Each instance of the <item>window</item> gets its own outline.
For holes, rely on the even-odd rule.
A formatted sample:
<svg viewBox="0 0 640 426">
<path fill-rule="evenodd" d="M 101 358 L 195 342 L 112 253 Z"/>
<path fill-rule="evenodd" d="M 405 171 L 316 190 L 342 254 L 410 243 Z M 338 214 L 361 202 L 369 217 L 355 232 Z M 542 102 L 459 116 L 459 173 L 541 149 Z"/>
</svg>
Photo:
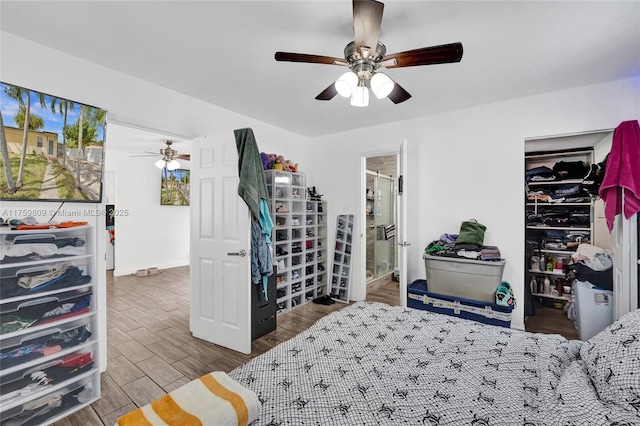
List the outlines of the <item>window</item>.
<svg viewBox="0 0 640 426">
<path fill-rule="evenodd" d="M 42 136 L 38 136 L 37 139 L 37 146 L 39 147 L 43 147 L 43 138 Z"/>
</svg>

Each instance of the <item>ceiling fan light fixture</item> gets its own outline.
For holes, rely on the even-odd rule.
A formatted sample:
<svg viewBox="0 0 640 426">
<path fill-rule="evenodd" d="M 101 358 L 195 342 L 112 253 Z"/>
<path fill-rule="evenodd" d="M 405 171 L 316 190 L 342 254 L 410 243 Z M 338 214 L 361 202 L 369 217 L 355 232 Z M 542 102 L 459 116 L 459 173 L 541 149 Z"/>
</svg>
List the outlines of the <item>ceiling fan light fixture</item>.
<svg viewBox="0 0 640 426">
<path fill-rule="evenodd" d="M 159 159 L 155 164 L 155 166 L 161 169 L 165 167 L 165 160 L 163 159 Z"/>
<path fill-rule="evenodd" d="M 352 71 L 348 71 L 341 76 L 334 84 L 337 91 L 341 96 L 346 97 L 351 97 L 358 83 L 358 78 L 356 74 Z"/>
<path fill-rule="evenodd" d="M 180 163 L 177 160 L 173 159 L 167 163 L 167 169 L 170 170 L 174 170 L 179 168 L 180 167 Z"/>
<path fill-rule="evenodd" d="M 355 89 L 351 98 L 350 104 L 353 106 L 364 107 L 368 106 L 369 102 L 369 91 L 365 84 L 364 80 L 360 80 L 357 87 Z"/>
<path fill-rule="evenodd" d="M 370 81 L 371 88 L 376 97 L 380 99 L 387 97 L 390 94 L 394 87 L 394 83 L 386 74 L 382 73 L 377 73 L 373 75 Z"/>
</svg>

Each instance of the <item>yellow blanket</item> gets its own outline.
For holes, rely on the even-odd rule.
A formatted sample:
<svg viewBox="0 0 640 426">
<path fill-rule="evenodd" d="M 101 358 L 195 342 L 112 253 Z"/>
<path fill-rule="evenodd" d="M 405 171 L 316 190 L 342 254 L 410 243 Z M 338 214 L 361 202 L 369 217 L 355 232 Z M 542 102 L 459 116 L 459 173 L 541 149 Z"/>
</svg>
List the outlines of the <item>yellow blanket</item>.
<svg viewBox="0 0 640 426">
<path fill-rule="evenodd" d="M 117 426 L 193 426 L 197 425 L 208 426 L 247 425 L 257 418 L 261 405 L 256 394 L 233 380 L 225 372 L 212 372 L 186 384 L 153 402 L 143 407 L 137 409 L 117 419 Z"/>
</svg>

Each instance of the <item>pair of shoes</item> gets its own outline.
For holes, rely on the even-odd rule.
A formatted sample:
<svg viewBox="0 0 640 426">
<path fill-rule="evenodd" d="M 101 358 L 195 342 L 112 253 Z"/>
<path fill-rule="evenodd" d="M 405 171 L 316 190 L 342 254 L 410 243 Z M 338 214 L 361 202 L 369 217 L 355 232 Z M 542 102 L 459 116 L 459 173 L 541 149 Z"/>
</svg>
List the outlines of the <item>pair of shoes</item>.
<svg viewBox="0 0 640 426">
<path fill-rule="evenodd" d="M 335 301 L 328 295 L 324 295 L 313 300 L 313 303 L 325 305 L 330 305 L 335 303 Z"/>
<path fill-rule="evenodd" d="M 299 226 L 300 224 L 300 222 L 298 218 L 293 218 L 292 221 L 292 225 L 295 226 Z"/>
<path fill-rule="evenodd" d="M 512 289 L 510 283 L 506 282 L 501 282 L 501 285 L 497 288 L 496 293 L 496 304 L 500 306 L 509 307 L 515 307 L 516 303 L 516 299 L 513 295 Z"/>
<path fill-rule="evenodd" d="M 288 252 L 283 249 L 279 246 L 276 246 L 276 255 L 279 256 L 284 256 L 288 254 Z"/>
<path fill-rule="evenodd" d="M 279 204 L 276 210 L 277 213 L 287 213 L 289 212 L 288 208 L 281 204 Z"/>
<path fill-rule="evenodd" d="M 311 198 L 313 199 L 317 199 L 319 200 L 323 195 L 324 194 L 319 194 L 316 192 L 316 188 L 315 186 L 311 188 L 307 188 L 308 193 Z"/>
<path fill-rule="evenodd" d="M 286 267 L 284 259 L 280 259 L 279 261 L 278 259 L 277 265 L 278 269 L 285 269 Z"/>
</svg>

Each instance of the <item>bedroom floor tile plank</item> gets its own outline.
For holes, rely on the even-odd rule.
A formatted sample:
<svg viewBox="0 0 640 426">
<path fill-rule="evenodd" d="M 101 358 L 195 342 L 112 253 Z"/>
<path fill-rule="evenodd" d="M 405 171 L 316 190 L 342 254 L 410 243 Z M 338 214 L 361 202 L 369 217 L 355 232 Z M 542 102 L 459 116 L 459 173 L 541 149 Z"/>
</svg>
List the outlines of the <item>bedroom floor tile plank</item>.
<svg viewBox="0 0 640 426">
<path fill-rule="evenodd" d="M 190 332 L 171 327 L 157 332 L 157 335 L 161 337 L 163 341 L 167 341 L 178 347 L 180 347 L 194 340 L 194 338 Z"/>
<path fill-rule="evenodd" d="M 160 398 L 166 394 L 166 392 L 150 378 L 145 376 L 124 385 L 122 388 L 129 397 L 135 403 L 137 407 L 141 407 L 152 402 L 157 399 Z"/>
<path fill-rule="evenodd" d="M 125 414 L 138 408 L 133 402 L 108 414 L 104 416 L 101 416 L 102 426 L 115 426 L 117 418 Z M 72 426 L 80 426 L 81 423 L 72 422 Z M 86 424 L 83 426 L 94 426 L 94 424 Z M 100 426 L 100 424 L 95 424 L 95 426 Z M 75 414 L 70 417 L 71 418 L 75 416 Z M 54 426 L 58 426 L 57 422 Z"/>
<path fill-rule="evenodd" d="M 123 343 L 118 346 L 118 349 L 122 355 L 123 355 L 130 361 L 135 364 L 146 359 L 153 357 L 154 353 L 152 352 L 139 342 L 135 340 L 131 340 Z"/>
<path fill-rule="evenodd" d="M 136 363 L 136 366 L 157 384 L 162 387 L 166 385 L 182 378 L 183 374 L 177 370 L 171 365 L 157 356 L 152 357 Z"/>
<path fill-rule="evenodd" d="M 163 339 L 162 337 L 144 327 L 140 327 L 126 333 L 132 337 L 139 342 L 144 345 L 149 344 L 156 342 L 162 341 Z M 161 332 L 165 330 L 160 330 Z"/>
<path fill-rule="evenodd" d="M 110 359 L 107 368 L 107 372 L 118 385 L 122 387 L 124 385 L 134 380 L 145 377 L 145 373 L 143 372 L 132 363 L 123 355 Z"/>
<path fill-rule="evenodd" d="M 166 341 L 152 343 L 146 346 L 148 350 L 170 364 L 180 360 L 190 355 L 176 346 Z"/>
<path fill-rule="evenodd" d="M 196 339 L 180 347 L 182 350 L 200 361 L 206 364 L 213 362 L 220 358 L 224 357 L 224 354 L 218 351 L 216 347 L 207 346 L 198 339 Z"/>
<path fill-rule="evenodd" d="M 226 358 L 221 358 L 212 363 L 208 364 L 210 371 L 223 371 L 227 373 L 239 366 L 245 363 L 246 361 L 242 362 L 234 358 L 230 358 L 224 357 Z"/>
<path fill-rule="evenodd" d="M 107 360 L 109 360 L 118 356 L 122 355 L 122 354 L 119 350 L 115 344 L 107 342 Z"/>
<path fill-rule="evenodd" d="M 73 418 L 69 417 L 63 419 L 56 423 L 57 426 L 75 426 L 80 424 L 87 425 L 101 425 L 101 420 L 95 411 L 91 410 L 81 410 L 74 414 Z"/>
<path fill-rule="evenodd" d="M 184 376 L 181 377 L 181 378 L 177 380 L 166 385 L 162 386 L 165 392 L 169 393 L 178 388 L 192 381 L 188 378 Z"/>
<path fill-rule="evenodd" d="M 121 312 L 117 311 L 115 312 L 107 311 L 107 321 L 109 325 L 109 328 L 116 327 L 123 331 L 129 331 L 134 329 L 140 327 L 140 324 Z"/>
<path fill-rule="evenodd" d="M 179 371 L 185 376 L 191 380 L 196 379 L 202 376 L 211 372 L 210 367 L 206 364 L 201 362 L 193 357 L 189 356 L 172 364 L 175 369 Z"/>
<path fill-rule="evenodd" d="M 95 411 L 101 418 L 117 410 L 132 404 L 131 400 L 112 378 L 107 373 L 101 374 L 101 397 L 99 400 L 92 404 L 92 406 Z"/>
<path fill-rule="evenodd" d="M 123 343 L 127 341 L 133 340 L 133 337 L 126 332 L 122 330 L 118 327 L 107 327 L 107 341 L 117 347 L 118 345 Z"/>
</svg>

